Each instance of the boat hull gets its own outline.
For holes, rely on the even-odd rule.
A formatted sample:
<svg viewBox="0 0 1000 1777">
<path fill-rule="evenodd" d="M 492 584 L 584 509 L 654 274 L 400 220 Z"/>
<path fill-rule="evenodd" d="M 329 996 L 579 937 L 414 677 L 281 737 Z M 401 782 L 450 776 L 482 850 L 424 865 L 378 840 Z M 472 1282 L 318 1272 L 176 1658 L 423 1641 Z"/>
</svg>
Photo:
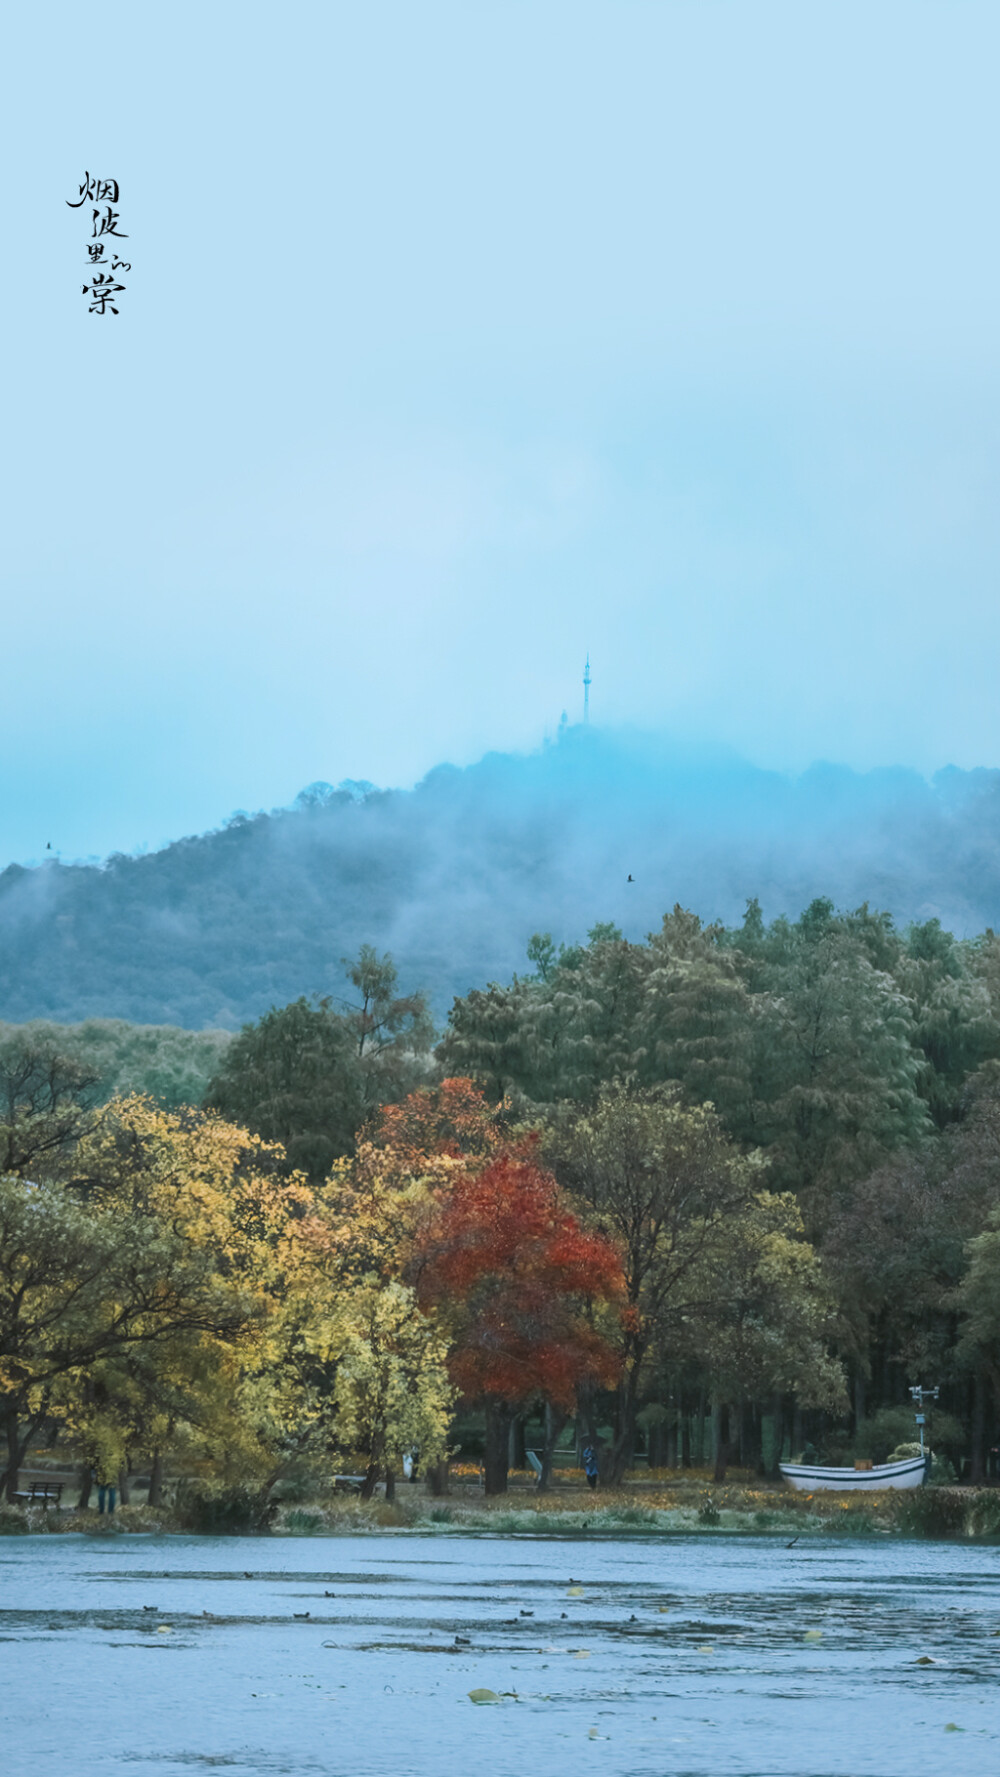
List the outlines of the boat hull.
<svg viewBox="0 0 1000 1777">
<path fill-rule="evenodd" d="M 780 1470 L 785 1480 L 796 1490 L 812 1492 L 827 1490 L 845 1492 L 916 1488 L 924 1483 L 926 1471 L 925 1458 L 916 1457 L 890 1464 L 875 1465 L 869 1470 L 821 1465 L 780 1463 Z"/>
</svg>

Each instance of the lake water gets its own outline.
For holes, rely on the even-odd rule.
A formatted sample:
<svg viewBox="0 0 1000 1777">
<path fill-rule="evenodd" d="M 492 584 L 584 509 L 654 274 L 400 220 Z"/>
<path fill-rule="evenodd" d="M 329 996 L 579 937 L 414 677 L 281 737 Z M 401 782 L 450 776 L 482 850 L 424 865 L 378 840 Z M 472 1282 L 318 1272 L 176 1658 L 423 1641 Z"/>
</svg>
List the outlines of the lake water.
<svg viewBox="0 0 1000 1777">
<path fill-rule="evenodd" d="M 206 1770 L 361 1777 L 578 1777 L 918 1777 L 997 1775 L 1000 1759 L 1000 1548 L 900 1542 L 737 1538 L 575 1540 L 422 1534 L 295 1539 L 38 1536 L 0 1541 L 0 1760 L 12 1774 L 184 1777 Z M 499 1705 L 474 1706 L 467 1693 L 481 1687 L 502 1695 Z"/>
</svg>

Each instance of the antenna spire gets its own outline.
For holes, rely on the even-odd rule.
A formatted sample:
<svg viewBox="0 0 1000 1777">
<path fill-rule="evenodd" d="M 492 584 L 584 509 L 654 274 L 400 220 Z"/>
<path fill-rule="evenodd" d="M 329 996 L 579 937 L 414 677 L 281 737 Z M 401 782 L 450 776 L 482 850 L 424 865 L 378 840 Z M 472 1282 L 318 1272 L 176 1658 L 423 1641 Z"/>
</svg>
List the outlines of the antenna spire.
<svg viewBox="0 0 1000 1777">
<path fill-rule="evenodd" d="M 589 724 L 589 692 L 591 681 L 591 671 L 588 651 L 586 659 L 583 678 L 584 694 L 583 721 L 585 725 Z"/>
</svg>

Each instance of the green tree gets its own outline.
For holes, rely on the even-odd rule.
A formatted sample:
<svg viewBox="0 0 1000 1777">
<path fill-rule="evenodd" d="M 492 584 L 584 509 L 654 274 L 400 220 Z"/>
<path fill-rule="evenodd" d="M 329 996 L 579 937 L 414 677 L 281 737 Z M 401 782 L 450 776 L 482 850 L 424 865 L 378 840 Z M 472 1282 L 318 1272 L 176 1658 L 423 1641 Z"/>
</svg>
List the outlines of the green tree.
<svg viewBox="0 0 1000 1777">
<path fill-rule="evenodd" d="M 528 1063 L 525 1010 L 533 985 L 517 979 L 507 988 L 491 983 L 485 990 L 475 989 L 454 1002 L 446 1031 L 436 1053 L 446 1074 L 471 1078 L 491 1103 L 499 1103 L 513 1093 L 524 1095 L 532 1075 Z"/>
<path fill-rule="evenodd" d="M 842 1412 L 847 1403 L 842 1365 L 830 1350 L 836 1330 L 835 1300 L 816 1251 L 805 1241 L 801 1213 L 792 1195 L 761 1191 L 727 1220 L 704 1254 L 704 1276 L 694 1292 L 702 1301 L 686 1322 L 684 1343 L 705 1377 L 719 1417 L 715 1480 L 724 1481 L 729 1451 L 730 1410 L 737 1402 L 793 1393 L 798 1405 Z"/>
<path fill-rule="evenodd" d="M 336 1159 L 353 1152 L 358 1130 L 378 1105 L 398 1098 L 421 1082 L 430 1069 L 429 1047 L 433 1033 L 423 996 L 396 994 L 397 974 L 392 959 L 365 945 L 347 972 L 361 999 L 338 1012 L 331 997 L 310 1001 L 303 997 L 245 1027 L 226 1049 L 206 1094 L 206 1104 L 284 1149 L 289 1171 L 301 1170 L 314 1180 L 324 1179 Z"/>
<path fill-rule="evenodd" d="M 987 1226 L 968 1243 L 968 1269 L 953 1297 L 962 1317 L 958 1348 L 960 1355 L 984 1370 L 992 1388 L 995 1412 L 1000 1414 L 1000 1205 L 989 1212 Z"/>
<path fill-rule="evenodd" d="M 893 968 L 893 976 L 912 1009 L 914 1042 L 920 1061 L 916 1084 L 936 1127 L 942 1128 L 959 1117 L 965 1080 L 987 1060 L 1000 1055 L 1000 1018 L 992 1004 L 988 982 L 976 969 L 976 952 L 944 930 L 936 918 L 910 927 Z"/>
<path fill-rule="evenodd" d="M 617 1247 L 622 1259 L 628 1306 L 620 1325 L 621 1380 L 618 1388 L 615 1437 L 609 1457 L 609 1471 L 617 1479 L 633 1453 L 637 1413 L 648 1377 L 665 1352 L 687 1350 L 690 1325 L 715 1307 L 714 1265 L 720 1264 L 728 1222 L 749 1210 L 760 1184 L 760 1158 L 740 1154 L 726 1136 L 711 1106 L 684 1106 L 678 1087 L 661 1087 L 637 1093 L 606 1087 L 593 1109 L 562 1109 L 545 1135 L 545 1147 L 559 1179 Z"/>
<path fill-rule="evenodd" d="M 420 1084 L 428 1070 L 429 1053 L 434 1037 L 434 1028 L 424 994 L 398 995 L 398 972 L 390 954 L 379 955 L 374 947 L 365 943 L 355 961 L 343 960 L 348 976 L 361 998 L 345 1014 L 355 1044 L 365 1105 L 381 1104 L 400 1098 Z"/>
<path fill-rule="evenodd" d="M 824 1258 L 839 1299 L 839 1346 L 851 1363 L 855 1380 L 855 1418 L 859 1425 L 867 1418 L 870 1392 L 876 1402 L 891 1406 L 904 1384 L 931 1377 L 946 1384 L 951 1406 L 965 1413 L 971 1386 L 973 1469 L 978 1476 L 983 1469 L 982 1393 L 985 1373 L 972 1340 L 958 1341 L 959 1306 L 971 1245 L 987 1228 L 1000 1202 L 1000 1067 L 989 1062 L 969 1081 L 960 1104 L 960 1119 L 915 1149 L 901 1150 L 867 1177 L 854 1181 L 833 1207 L 823 1244 Z"/>
<path fill-rule="evenodd" d="M 645 1073 L 653 1079 L 678 1081 L 689 1103 L 712 1102 L 729 1131 L 750 1141 L 754 1140 L 751 1081 L 751 1037 L 754 1008 L 746 983 L 746 963 L 742 952 L 727 943 L 721 926 L 704 927 L 696 916 L 677 905 L 648 943 L 649 965 L 645 980 L 639 1023 L 649 1061 Z"/>
<path fill-rule="evenodd" d="M 760 991 L 756 999 L 751 1066 L 755 1133 L 771 1162 L 775 1185 L 798 1192 L 812 1229 L 822 1229 L 834 1196 L 898 1149 L 922 1139 L 930 1128 L 926 1107 L 917 1090 L 919 1059 L 915 1046 L 912 1007 L 890 974 L 870 961 L 866 934 L 835 918 L 830 901 L 816 901 L 794 926 L 779 920 L 768 931 L 768 954 L 759 975 Z"/>
<path fill-rule="evenodd" d="M 219 1277 L 216 1253 L 194 1244 L 152 1206 L 134 1202 L 124 1215 L 95 1196 L 83 1200 L 63 1183 L 36 1184 L 10 1177 L 0 1180 L 0 1399 L 7 1453 L 5 1488 L 12 1497 L 27 1449 L 56 1400 L 83 1399 L 83 1380 L 92 1369 L 120 1357 L 128 1349 L 157 1345 L 187 1333 L 235 1334 L 253 1311 L 244 1295 Z"/>
<path fill-rule="evenodd" d="M 51 1170 L 86 1129 L 97 1093 L 98 1073 L 46 1033 L 0 1026 L 0 1173 L 21 1174 Z"/>
<path fill-rule="evenodd" d="M 614 1079 L 643 1083 L 648 1056 L 640 1031 L 643 979 L 649 962 L 646 950 L 623 940 L 616 926 L 600 923 L 590 931 L 588 946 L 555 949 L 548 934 L 536 934 L 529 946 L 529 957 L 538 967 L 537 976 L 515 980 L 506 989 L 493 983 L 485 993 L 475 990 L 454 1004 L 438 1055 L 447 1071 L 470 1076 L 495 1100 L 508 1096 L 529 1104 L 550 1104 L 564 1098 L 586 1103 L 594 1098 L 604 1082 Z"/>
<path fill-rule="evenodd" d="M 448 1343 L 441 1330 L 418 1306 L 413 1291 L 399 1280 L 383 1281 L 368 1277 L 344 1294 L 336 1375 L 332 1393 L 338 1439 L 342 1448 L 363 1453 L 367 1469 L 362 1495 L 370 1498 L 381 1470 L 389 1480 L 407 1452 L 417 1450 L 424 1468 L 433 1468 L 445 1454 L 449 1422 L 456 1395 L 447 1371 Z"/>
<path fill-rule="evenodd" d="M 157 1303 L 170 1304 L 172 1292 L 188 1278 L 185 1300 L 202 1315 L 130 1319 L 127 1335 L 98 1353 L 98 1362 L 68 1377 L 59 1404 L 86 1449 L 96 1430 L 105 1448 L 116 1439 L 132 1448 L 185 1450 L 225 1479 L 253 1476 L 267 1490 L 288 1465 L 319 1442 L 330 1314 L 336 1297 L 314 1262 L 320 1205 L 301 1177 L 282 1175 L 279 1150 L 211 1112 L 167 1112 L 143 1098 L 114 1101 L 77 1149 L 74 1188 L 101 1222 L 125 1243 L 136 1228 L 148 1230 L 148 1259 Z"/>
<path fill-rule="evenodd" d="M 285 1007 L 272 1010 L 233 1039 L 209 1088 L 206 1102 L 230 1120 L 283 1147 L 288 1171 L 301 1170 L 316 1181 L 326 1176 L 337 1157 L 352 1152 L 356 1133 L 366 1116 L 365 1092 L 354 1033 L 346 1021 L 333 1013 L 328 1003 L 311 1004 L 303 997 Z"/>
</svg>

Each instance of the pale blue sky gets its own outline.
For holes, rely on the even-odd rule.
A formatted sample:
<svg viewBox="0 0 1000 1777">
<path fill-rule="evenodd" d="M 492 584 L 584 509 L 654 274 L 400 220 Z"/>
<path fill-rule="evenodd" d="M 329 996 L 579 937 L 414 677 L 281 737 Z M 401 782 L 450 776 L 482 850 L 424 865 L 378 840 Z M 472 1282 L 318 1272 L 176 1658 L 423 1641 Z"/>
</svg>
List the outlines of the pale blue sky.
<svg viewBox="0 0 1000 1777">
<path fill-rule="evenodd" d="M 316 778 L 410 783 L 438 761 L 533 745 L 579 704 L 583 654 L 591 650 L 594 716 L 726 744 L 765 764 L 999 764 L 1000 258 L 997 223 L 999 10 L 995 4 L 722 0 L 525 0 L 260 6 L 209 4 L 26 8 L 8 22 L 2 84 L 6 217 L 0 861 L 125 849 L 214 825 L 234 808 L 276 805 Z M 86 170 L 118 178 L 132 268 L 118 318 L 90 316 L 83 295 L 85 212 L 65 208 Z"/>
</svg>

